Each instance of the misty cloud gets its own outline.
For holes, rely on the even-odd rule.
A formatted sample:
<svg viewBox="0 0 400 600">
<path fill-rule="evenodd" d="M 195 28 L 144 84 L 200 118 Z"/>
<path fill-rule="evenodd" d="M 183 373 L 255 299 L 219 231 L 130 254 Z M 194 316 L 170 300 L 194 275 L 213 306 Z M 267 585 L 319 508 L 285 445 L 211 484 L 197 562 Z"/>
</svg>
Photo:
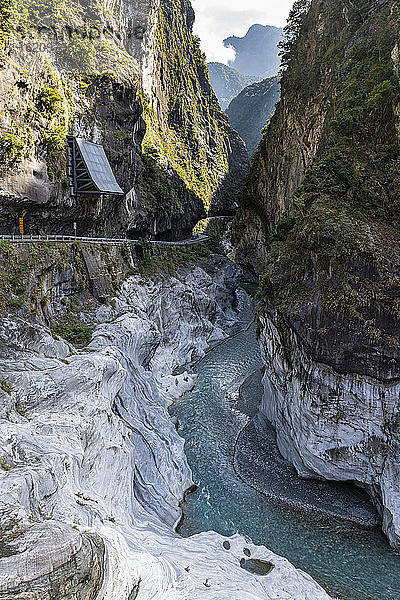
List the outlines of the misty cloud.
<svg viewBox="0 0 400 600">
<path fill-rule="evenodd" d="M 243 0 L 193 0 L 193 6 L 196 12 L 196 20 L 195 31 L 202 41 L 202 48 L 206 52 L 208 60 L 226 63 L 234 57 L 234 50 L 225 48 L 222 40 L 232 35 L 244 36 L 251 25 L 255 24 L 283 26 L 294 0 L 282 0 L 278 3 L 274 0 L 247 0 L 245 11 Z"/>
</svg>

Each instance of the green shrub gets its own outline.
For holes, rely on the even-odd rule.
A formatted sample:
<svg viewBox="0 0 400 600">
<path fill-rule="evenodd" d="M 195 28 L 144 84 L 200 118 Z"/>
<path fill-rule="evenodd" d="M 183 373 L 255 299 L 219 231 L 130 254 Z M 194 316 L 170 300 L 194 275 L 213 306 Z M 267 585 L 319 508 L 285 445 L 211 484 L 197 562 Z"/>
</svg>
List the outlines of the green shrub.
<svg viewBox="0 0 400 600">
<path fill-rule="evenodd" d="M 11 133 L 2 133 L 0 136 L 0 158 L 8 162 L 16 162 L 20 161 L 23 157 L 25 153 L 25 141 L 16 135 Z"/>
<path fill-rule="evenodd" d="M 366 17 L 366 13 L 365 6 L 354 6 L 349 8 L 348 13 L 349 26 L 352 31 L 357 31 L 363 24 Z"/>
<path fill-rule="evenodd" d="M 66 320 L 53 326 L 51 329 L 53 335 L 61 337 L 75 346 L 75 347 L 82 348 L 89 344 L 92 338 L 93 328 L 77 320 Z"/>
<path fill-rule="evenodd" d="M 60 92 L 57 88 L 45 87 L 42 91 L 40 95 L 40 103 L 43 108 L 47 111 L 51 113 L 58 113 L 62 110 L 64 103 L 64 98 Z"/>
<path fill-rule="evenodd" d="M 66 128 L 62 125 L 58 125 L 47 131 L 44 138 L 46 146 L 47 152 L 52 153 L 58 152 L 61 150 L 65 151 L 65 146 L 67 134 Z"/>
<path fill-rule="evenodd" d="M 8 464 L 6 458 L 1 456 L 0 459 L 0 468 L 7 472 L 11 470 L 11 466 Z"/>
<path fill-rule="evenodd" d="M 259 285 L 259 289 L 256 295 L 256 301 L 260 301 L 267 298 L 271 295 L 273 291 L 273 287 L 270 278 L 265 274 L 261 277 Z"/>
<path fill-rule="evenodd" d="M 15 297 L 10 298 L 9 302 L 9 306 L 15 308 L 22 308 L 24 303 L 24 299 L 18 296 L 13 296 Z"/>
<path fill-rule="evenodd" d="M 11 248 L 12 247 L 10 243 L 5 241 L 0 241 L 0 253 L 3 253 L 7 255 Z"/>
<path fill-rule="evenodd" d="M 335 131 L 342 134 L 346 136 L 352 135 L 360 131 L 363 121 L 363 111 L 361 107 L 351 108 L 352 109 L 343 110 L 342 113 L 337 116 L 338 117 L 330 122 L 334 130 Z"/>
<path fill-rule="evenodd" d="M 301 29 L 304 23 L 311 4 L 311 0 L 295 0 L 289 14 L 288 20 L 284 30 L 284 40 L 277 46 L 281 49 L 282 63 L 282 69 L 287 68 L 293 58 L 296 45 Z"/>
<path fill-rule="evenodd" d="M 62 125 L 57 125 L 45 132 L 44 141 L 47 154 L 47 167 L 49 176 L 54 178 L 61 177 L 61 174 L 65 174 L 66 164 L 66 155 L 67 133 L 66 127 Z"/>
<path fill-rule="evenodd" d="M 2 29 L 8 22 L 11 16 L 12 9 L 11 6 L 11 0 L 0 0 L 0 29 Z"/>
<path fill-rule="evenodd" d="M 27 416 L 26 410 L 18 403 L 17 402 L 15 409 L 17 413 L 21 416 L 26 418 Z"/>
<path fill-rule="evenodd" d="M 121 247 L 121 255 L 123 259 L 127 262 L 131 259 L 131 249 L 129 244 L 123 244 Z"/>
<path fill-rule="evenodd" d="M 271 236 L 271 241 L 285 241 L 292 230 L 296 224 L 297 220 L 296 217 L 288 217 L 288 218 L 281 220 L 277 226 L 277 231 L 275 235 Z"/>
<path fill-rule="evenodd" d="M 369 95 L 368 102 L 368 108 L 372 109 L 376 108 L 385 103 L 392 100 L 395 97 L 396 89 L 390 80 L 385 80 L 375 86 Z"/>
</svg>

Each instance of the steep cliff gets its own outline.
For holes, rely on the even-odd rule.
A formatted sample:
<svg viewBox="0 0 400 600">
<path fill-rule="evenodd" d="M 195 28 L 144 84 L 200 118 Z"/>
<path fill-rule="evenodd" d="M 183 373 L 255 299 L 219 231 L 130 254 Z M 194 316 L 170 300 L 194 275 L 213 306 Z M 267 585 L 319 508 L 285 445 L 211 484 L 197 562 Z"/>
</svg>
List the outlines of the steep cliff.
<svg viewBox="0 0 400 600">
<path fill-rule="evenodd" d="M 224 110 L 228 107 L 230 103 L 244 88 L 261 79 L 260 77 L 255 76 L 243 75 L 231 67 L 221 63 L 212 62 L 207 64 L 211 84 L 221 106 Z"/>
<path fill-rule="evenodd" d="M 9 234 L 16 226 L 16 216 L 25 216 L 27 233 L 72 232 L 73 221 L 78 223 L 78 233 L 83 234 L 175 237 L 187 235 L 212 202 L 217 208 L 232 204 L 233 190 L 240 185 L 246 165 L 245 151 L 238 137 L 230 128 L 210 88 L 203 58 L 192 35 L 193 11 L 188 3 L 125 0 L 119 3 L 105 1 L 36 3 L 26 0 L 20 4 L 12 0 L 3 0 L 2 5 L 1 33 L 0 96 L 2 107 L 0 126 L 1 231 Z M 68 133 L 102 143 L 125 196 L 72 196 L 66 170 L 68 161 L 66 140 Z M 142 142 L 146 128 L 143 118 L 143 105 L 152 144 L 147 143 L 142 162 Z M 184 70 L 187 78 L 183 81 L 181 68 L 186 61 L 193 68 Z M 157 135 L 161 130 L 168 132 L 166 140 Z M 182 131 L 178 137 L 168 134 L 175 129 Z M 152 110 L 153 119 L 147 118 L 150 106 Z M 212 124 L 206 124 L 206 114 Z M 170 45 L 173 36 L 176 46 Z"/>
<path fill-rule="evenodd" d="M 226 112 L 232 126 L 239 134 L 244 141 L 250 156 L 252 156 L 261 140 L 263 135 L 263 130 L 268 124 L 270 119 L 274 113 L 276 105 L 280 97 L 280 78 L 277 76 L 251 85 L 242 90 L 240 94 L 232 100 Z"/>
<path fill-rule="evenodd" d="M 242 141 L 229 125 L 227 117 L 221 110 L 210 84 L 204 56 L 200 49 L 200 41 L 192 33 L 195 16 L 189 0 L 161 0 L 155 38 L 154 51 L 145 69 L 144 88 L 148 101 L 145 105 L 144 116 L 148 126 L 144 147 L 157 148 L 185 182 L 188 188 L 202 199 L 207 212 L 223 213 L 232 209 L 247 169 L 247 155 Z"/>
<path fill-rule="evenodd" d="M 399 4 L 388 0 L 334 1 L 295 2 L 287 33 L 281 101 L 252 164 L 239 215 L 233 228 L 238 257 L 262 275 L 259 297 L 260 334 L 268 367 L 263 409 L 277 427 L 280 448 L 303 475 L 355 481 L 367 488 L 382 512 L 384 529 L 393 545 L 400 548 L 400 440 L 398 424 L 400 365 L 400 317 L 397 304 L 400 289 L 399 220 L 398 194 L 400 181 L 398 48 Z"/>
<path fill-rule="evenodd" d="M 83 196 L 72 198 L 67 173 L 67 135 L 72 134 L 103 142 L 118 180 L 126 193 L 133 189 L 141 168 L 140 151 L 144 130 L 138 93 L 140 82 L 139 62 L 128 53 L 123 43 L 129 34 L 123 27 L 123 21 L 111 13 L 106 15 L 96 2 L 48 2 L 39 4 L 26 0 L 21 4 L 8 0 L 1 5 L 8 8 L 8 18 L 2 20 L 1 44 L 0 99 L 2 105 L 0 146 L 1 160 L 1 226 L 3 232 L 10 233 L 16 225 L 16 216 L 25 216 L 26 229 L 28 233 L 47 232 L 72 233 L 74 220 L 78 222 L 78 233 L 122 233 L 128 222 L 132 222 L 134 199 L 129 197 L 126 203 L 115 197 Z"/>
</svg>

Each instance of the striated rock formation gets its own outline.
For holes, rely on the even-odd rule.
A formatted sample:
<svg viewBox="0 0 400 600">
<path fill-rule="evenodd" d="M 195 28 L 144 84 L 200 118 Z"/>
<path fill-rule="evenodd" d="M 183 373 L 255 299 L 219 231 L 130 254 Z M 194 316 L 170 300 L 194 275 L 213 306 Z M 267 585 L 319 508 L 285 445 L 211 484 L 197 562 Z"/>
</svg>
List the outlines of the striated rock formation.
<svg viewBox="0 0 400 600">
<path fill-rule="evenodd" d="M 315 0 L 295 3 L 287 31 L 284 62 L 287 68 L 282 80 L 282 99 L 254 159 L 234 231 L 238 258 L 262 275 L 259 296 L 260 338 L 267 366 L 263 410 L 276 427 L 280 449 L 303 476 L 354 481 L 367 489 L 382 514 L 384 530 L 393 546 L 400 549 L 400 442 L 398 422 L 399 402 L 400 326 L 398 304 L 400 286 L 399 237 L 399 127 L 398 36 L 400 11 L 398 2 L 386 0 L 364 0 L 360 3 Z"/>
<path fill-rule="evenodd" d="M 167 412 L 168 403 L 193 385 L 194 377 L 178 368 L 203 355 L 209 344 L 225 336 L 223 328 L 235 322 L 237 271 L 226 259 L 216 257 L 202 267 L 180 267 L 176 277 L 159 277 L 153 282 L 135 274 L 126 279 L 113 303 L 100 305 L 89 298 L 76 311 L 98 325 L 87 348 L 79 350 L 61 339 L 55 339 L 43 324 L 33 324 L 15 314 L 3 315 L 0 321 L 1 400 L 0 405 L 0 505 L 1 527 L 0 550 L 0 598 L 42 597 L 50 600 L 83 599 L 179 599 L 209 597 L 214 600 L 235 598 L 254 599 L 284 597 L 290 600 L 327 600 L 327 596 L 309 577 L 266 549 L 253 547 L 237 535 L 228 542 L 215 533 L 205 533 L 184 540 L 172 531 L 180 516 L 179 502 L 193 481 L 183 451 L 183 445 Z M 74 298 L 78 299 L 74 273 L 53 285 L 57 268 L 48 266 L 48 313 L 54 315 Z M 243 547 L 251 548 L 252 559 L 243 565 Z M 76 272 L 80 272 L 79 260 L 75 258 Z"/>
<path fill-rule="evenodd" d="M 104 542 L 98 535 L 91 533 L 80 534 L 77 530 L 60 522 L 46 521 L 32 526 L 26 531 L 18 533 L 18 551 L 15 543 L 0 553 L 0 561 L 4 570 L 0 577 L 0 588 L 8 590 L 0 592 L 0 599 L 5 600 L 17 600 L 23 598 L 42 598 L 58 600 L 62 598 L 66 600 L 95 600 L 102 586 L 104 575 Z"/>
<path fill-rule="evenodd" d="M 250 156 L 252 156 L 257 148 L 263 136 L 263 130 L 268 124 L 275 111 L 276 105 L 280 98 L 280 78 L 277 76 L 254 84 L 247 87 L 236 97 L 231 101 L 226 112 L 229 118 L 230 124 L 239 134 L 244 141 Z"/>
<path fill-rule="evenodd" d="M 220 109 L 209 84 L 204 59 L 192 34 L 193 12 L 189 2 L 124 0 L 120 3 L 92 0 L 37 3 L 25 0 L 22 8 L 13 0 L 6 0 L 1 4 L 0 47 L 0 102 L 2 106 L 0 125 L 0 230 L 9 233 L 17 230 L 17 216 L 25 216 L 26 233 L 72 233 L 74 221 L 78 223 L 78 234 L 175 237 L 187 235 L 212 204 L 216 211 L 232 205 L 247 165 L 245 148 Z M 125 197 L 71 196 L 66 141 L 68 134 L 74 134 L 103 144 Z M 142 143 L 146 128 L 144 116 L 147 124 L 144 165 L 142 159 Z"/>
</svg>

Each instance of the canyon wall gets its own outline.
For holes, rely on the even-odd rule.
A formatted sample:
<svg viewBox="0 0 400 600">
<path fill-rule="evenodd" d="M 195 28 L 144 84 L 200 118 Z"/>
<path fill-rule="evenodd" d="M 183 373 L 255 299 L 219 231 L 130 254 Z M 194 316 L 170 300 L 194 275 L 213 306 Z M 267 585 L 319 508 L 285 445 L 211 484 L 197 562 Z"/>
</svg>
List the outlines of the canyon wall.
<svg viewBox="0 0 400 600">
<path fill-rule="evenodd" d="M 253 161 L 234 231 L 238 260 L 256 270 L 260 277 L 259 305 L 260 337 L 267 367 L 262 409 L 277 428 L 280 449 L 303 476 L 354 481 L 367 489 L 383 515 L 383 528 L 394 547 L 400 548 L 400 441 L 398 424 L 400 363 L 399 266 L 399 126 L 398 37 L 400 12 L 398 2 L 365 0 L 356 4 L 346 0 L 337 2 L 316 0 L 295 3 L 287 31 L 282 82 L 282 99 Z"/>
<path fill-rule="evenodd" d="M 0 45 L 0 99 L 3 109 L 0 122 L 0 231 L 6 233 L 17 232 L 18 216 L 24 216 L 27 233 L 72 233 L 74 221 L 78 226 L 78 234 L 85 235 L 176 238 L 189 235 L 194 225 L 211 207 L 218 212 L 231 209 L 245 172 L 247 159 L 243 144 L 230 127 L 217 102 L 210 86 L 203 57 L 192 33 L 194 14 L 189 2 L 125 1 L 121 3 L 88 1 L 36 3 L 26 0 L 22 3 L 6 0 L 1 6 Z M 68 171 L 67 135 L 73 135 L 103 144 L 117 179 L 125 194 L 121 197 L 109 195 L 71 195 Z M 142 144 L 147 126 L 147 136 L 143 153 Z"/>
<path fill-rule="evenodd" d="M 280 97 L 280 84 L 279 77 L 278 76 L 258 82 L 257 82 L 243 89 L 230 103 L 226 111 L 230 122 L 233 128 L 237 131 L 244 141 L 250 157 L 252 157 L 262 139 L 264 130 L 268 125 L 273 114 Z"/>
</svg>

